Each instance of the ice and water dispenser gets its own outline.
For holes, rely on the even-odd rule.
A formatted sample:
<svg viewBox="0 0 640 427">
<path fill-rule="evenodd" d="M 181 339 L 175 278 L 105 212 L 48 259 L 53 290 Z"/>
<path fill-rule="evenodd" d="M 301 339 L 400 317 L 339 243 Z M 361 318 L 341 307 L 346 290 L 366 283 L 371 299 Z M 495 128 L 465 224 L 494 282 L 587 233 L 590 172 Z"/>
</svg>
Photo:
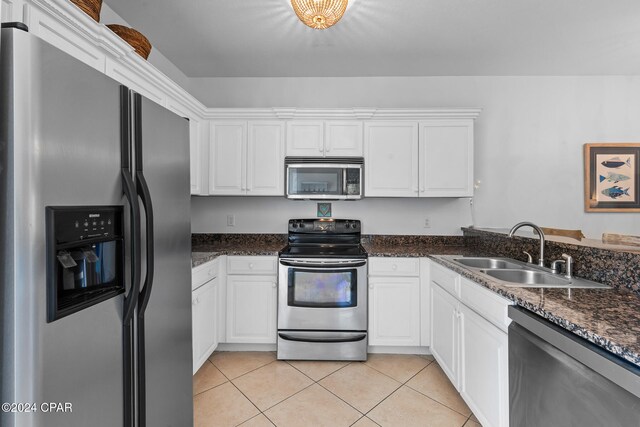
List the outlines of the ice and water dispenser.
<svg viewBox="0 0 640 427">
<path fill-rule="evenodd" d="M 86 207 L 46 207 L 47 231 L 47 321 L 51 322 L 96 304 L 124 292 L 123 211 L 123 206 L 90 206 Z"/>
</svg>

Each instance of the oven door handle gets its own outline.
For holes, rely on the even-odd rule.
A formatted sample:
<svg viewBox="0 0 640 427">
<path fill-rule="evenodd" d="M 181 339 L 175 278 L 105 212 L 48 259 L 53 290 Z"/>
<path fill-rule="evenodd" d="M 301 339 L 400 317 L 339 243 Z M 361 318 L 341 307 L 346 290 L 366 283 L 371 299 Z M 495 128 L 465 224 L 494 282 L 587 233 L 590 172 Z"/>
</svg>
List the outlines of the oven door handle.
<svg viewBox="0 0 640 427">
<path fill-rule="evenodd" d="M 279 337 L 285 340 L 290 341 L 302 342 L 325 343 L 336 343 L 355 342 L 360 341 L 366 338 L 366 333 L 360 333 L 355 335 L 347 336 L 326 337 L 322 338 L 314 337 L 302 334 L 278 333 Z"/>
<path fill-rule="evenodd" d="M 339 262 L 335 261 L 323 262 L 313 261 L 315 262 L 305 262 L 295 261 L 280 259 L 279 263 L 285 266 L 295 267 L 318 268 L 344 268 L 361 267 L 366 265 L 367 261 L 365 260 L 358 260 Z"/>
</svg>

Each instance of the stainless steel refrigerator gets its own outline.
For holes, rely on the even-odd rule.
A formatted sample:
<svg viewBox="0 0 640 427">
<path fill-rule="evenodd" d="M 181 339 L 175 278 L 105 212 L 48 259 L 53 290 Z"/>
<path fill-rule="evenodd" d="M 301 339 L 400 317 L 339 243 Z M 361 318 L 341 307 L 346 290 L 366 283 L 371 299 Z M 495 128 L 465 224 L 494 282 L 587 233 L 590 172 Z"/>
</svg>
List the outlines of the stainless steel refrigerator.
<svg viewBox="0 0 640 427">
<path fill-rule="evenodd" d="M 187 120 L 144 98 L 34 36 L 22 24 L 2 28 L 0 74 L 0 298 L 1 336 L 0 401 L 9 403 L 0 414 L 0 425 L 8 427 L 190 426 L 193 422 L 192 387 L 189 145 Z"/>
</svg>

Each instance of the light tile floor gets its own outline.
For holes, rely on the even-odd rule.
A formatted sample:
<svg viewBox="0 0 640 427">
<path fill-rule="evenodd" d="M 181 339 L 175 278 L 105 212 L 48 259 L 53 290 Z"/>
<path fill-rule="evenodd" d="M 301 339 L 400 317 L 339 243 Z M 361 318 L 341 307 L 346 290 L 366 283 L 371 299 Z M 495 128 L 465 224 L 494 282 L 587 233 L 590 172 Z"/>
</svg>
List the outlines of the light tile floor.
<svg viewBox="0 0 640 427">
<path fill-rule="evenodd" d="M 394 427 L 429 426 L 476 427 L 481 426 L 441 369 L 431 356 L 370 354 L 367 362 L 337 362 L 277 361 L 274 352 L 216 352 L 194 376 L 194 415 L 196 427 L 219 427 L 230 426 L 257 427 L 269 426 L 288 427 L 349 427 Z"/>
</svg>

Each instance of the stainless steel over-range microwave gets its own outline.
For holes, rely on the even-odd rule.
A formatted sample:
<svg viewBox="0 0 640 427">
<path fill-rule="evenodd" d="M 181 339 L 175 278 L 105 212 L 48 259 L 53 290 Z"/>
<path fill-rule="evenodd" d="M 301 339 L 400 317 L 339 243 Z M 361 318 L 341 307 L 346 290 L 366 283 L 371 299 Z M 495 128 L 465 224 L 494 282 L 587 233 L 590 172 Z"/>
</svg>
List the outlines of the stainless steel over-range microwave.
<svg viewBox="0 0 640 427">
<path fill-rule="evenodd" d="M 363 198 L 363 173 L 364 161 L 362 157 L 327 158 L 293 157 L 285 157 L 285 177 L 286 183 L 285 196 L 290 199 L 325 200 L 354 200 Z"/>
</svg>

